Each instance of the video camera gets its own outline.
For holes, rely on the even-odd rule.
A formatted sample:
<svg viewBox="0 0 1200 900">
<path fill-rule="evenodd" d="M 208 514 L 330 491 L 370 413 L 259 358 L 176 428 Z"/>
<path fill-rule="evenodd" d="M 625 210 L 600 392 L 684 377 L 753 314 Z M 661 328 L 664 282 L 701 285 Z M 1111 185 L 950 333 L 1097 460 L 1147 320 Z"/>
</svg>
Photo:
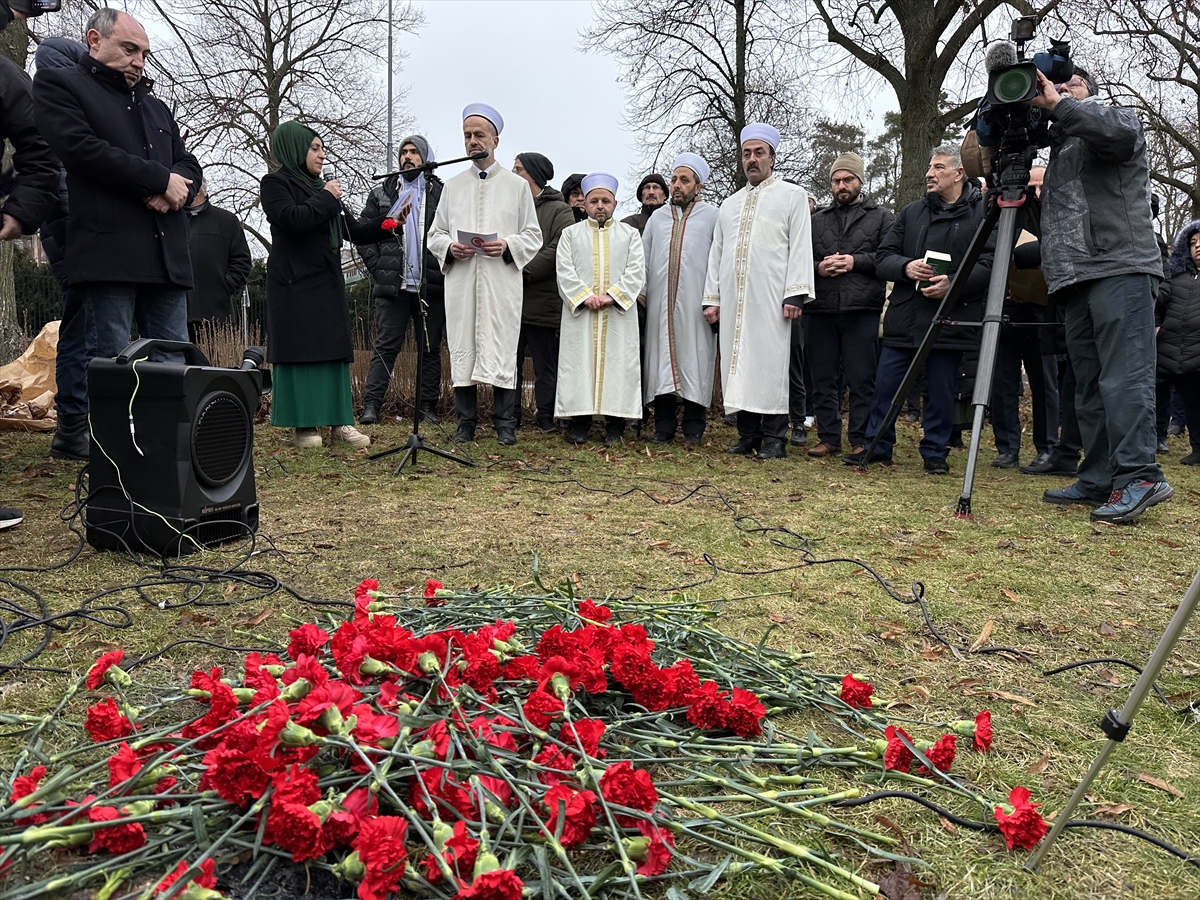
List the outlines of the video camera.
<svg viewBox="0 0 1200 900">
<path fill-rule="evenodd" d="M 989 77 L 987 94 L 979 103 L 976 128 L 980 145 L 998 150 L 1007 131 L 1023 130 L 1025 139 L 1034 147 L 1049 146 L 1048 118 L 1041 109 L 1029 105 L 1029 101 L 1038 94 L 1037 75 L 1038 70 L 1055 84 L 1069 81 L 1074 73 L 1069 41 L 1051 40 L 1049 50 L 1035 53 L 1032 58 L 1026 57 L 1025 46 L 1035 35 L 1037 16 L 1023 16 L 1013 21 L 1009 40 L 995 41 L 987 50 L 985 62 Z"/>
</svg>

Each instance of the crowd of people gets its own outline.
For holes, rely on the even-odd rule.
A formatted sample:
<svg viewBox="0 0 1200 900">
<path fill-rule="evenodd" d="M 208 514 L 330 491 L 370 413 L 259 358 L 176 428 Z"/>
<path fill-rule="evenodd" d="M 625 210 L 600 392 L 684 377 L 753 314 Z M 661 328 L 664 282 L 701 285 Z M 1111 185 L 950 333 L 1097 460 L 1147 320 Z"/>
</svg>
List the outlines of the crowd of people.
<svg viewBox="0 0 1200 900">
<path fill-rule="evenodd" d="M 695 152 L 677 156 L 668 177 L 651 173 L 637 186 L 639 213 L 617 221 L 618 180 L 608 173 L 571 174 L 554 190 L 554 165 L 540 152 L 517 153 L 510 169 L 497 162 L 504 117 L 490 105 L 473 102 L 461 114 L 464 148 L 472 164 L 443 182 L 427 139 L 416 133 L 400 141 L 397 168 L 353 214 L 337 179 L 323 176 L 325 149 L 320 134 L 300 121 L 283 122 L 270 137 L 277 169 L 261 178 L 261 206 L 272 232 L 267 268 L 267 351 L 273 370 L 272 424 L 290 429 L 297 448 L 319 447 L 329 439 L 364 448 L 371 439 L 356 428 L 349 381 L 353 349 L 340 252 L 347 241 L 356 245 L 373 280 L 377 335 L 357 425 L 378 423 L 396 359 L 410 329 L 420 350 L 419 415 L 436 418 L 444 336 L 454 394 L 457 443 L 477 437 L 480 386 L 490 386 L 496 441 L 516 444 L 524 358 L 533 358 L 536 427 L 582 446 L 599 421 L 608 447 L 652 420 L 652 443 L 701 446 L 719 372 L 724 406 L 739 435 L 727 452 L 770 461 L 801 447 L 809 457 L 892 465 L 896 431 L 888 411 L 987 211 L 986 186 L 966 175 L 958 147 L 942 145 L 931 152 L 924 197 L 892 213 L 865 193 L 864 160 L 849 148 L 830 166 L 828 205 L 774 172 L 781 134 L 768 123 L 749 123 L 739 135 L 744 187 L 722 200 L 707 195 L 711 167 Z M 1165 448 L 1171 392 L 1181 397 L 1193 450 L 1183 464 L 1200 463 L 1200 221 L 1186 226 L 1167 255 L 1155 240 L 1144 138 L 1135 114 L 1099 100 L 1095 80 L 1079 69 L 1062 85 L 1040 76 L 1036 104 L 1052 119 L 1050 162 L 1030 172 L 1030 201 L 1040 209 L 1041 237 L 1024 233 L 1015 249 L 990 405 L 998 467 L 1077 479 L 1043 495 L 1049 503 L 1091 505 L 1094 520 L 1125 524 L 1174 494 L 1154 456 Z M 16 66 L 0 67 L 6 132 L 14 146 L 18 186 L 3 205 L 2 239 L 41 230 L 65 294 L 58 363 L 59 425 L 50 450 L 57 458 L 88 458 L 86 361 L 119 354 L 135 325 L 140 336 L 186 342 L 200 320 L 226 317 L 251 268 L 249 252 L 237 218 L 207 201 L 202 168 L 143 72 L 150 42 L 140 23 L 123 12 L 100 8 L 87 23 L 85 42 L 43 41 L 31 90 Z M 979 351 L 979 327 L 996 249 L 994 234 L 958 288 L 959 302 L 925 362 L 919 412 L 924 471 L 945 476 L 950 450 L 967 424 L 963 401 Z M 1022 466 L 1019 396 L 1029 383 L 1035 455 Z M 6 0 L 13 15 L 34 14 L 29 0 Z M 3 510 L 0 527 L 21 520 L 17 510 Z"/>
</svg>

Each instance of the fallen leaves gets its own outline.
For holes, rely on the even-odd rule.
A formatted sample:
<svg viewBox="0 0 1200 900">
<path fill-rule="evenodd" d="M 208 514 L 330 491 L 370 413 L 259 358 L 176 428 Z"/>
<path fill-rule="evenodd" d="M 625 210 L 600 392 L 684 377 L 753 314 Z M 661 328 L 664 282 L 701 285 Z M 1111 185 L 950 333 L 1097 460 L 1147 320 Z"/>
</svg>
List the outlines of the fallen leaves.
<svg viewBox="0 0 1200 900">
<path fill-rule="evenodd" d="M 1017 592 L 1007 588 L 1001 588 L 1000 590 L 1003 596 L 1013 603 L 1018 603 L 1022 602 L 1020 595 Z"/>
<path fill-rule="evenodd" d="M 260 612 L 249 617 L 245 622 L 246 626 L 255 627 L 260 625 L 272 616 L 274 612 L 274 607 L 267 607 Z"/>
<path fill-rule="evenodd" d="M 1162 779 L 1143 773 L 1136 774 L 1136 779 L 1140 781 L 1165 792 L 1177 798 L 1183 798 L 1184 794 L 1181 790 Z"/>
<path fill-rule="evenodd" d="M 1124 803 L 1098 806 L 1093 810 L 1095 815 L 1102 816 L 1106 815 L 1115 817 L 1131 811 L 1135 808 L 1132 805 Z"/>
<path fill-rule="evenodd" d="M 1039 759 L 1025 769 L 1026 774 L 1033 776 L 1041 775 L 1048 769 L 1050 760 L 1048 751 L 1043 753 Z"/>
<path fill-rule="evenodd" d="M 217 620 L 205 615 L 193 611 L 189 609 L 184 609 L 180 615 L 181 621 L 201 627 L 207 627 L 217 625 Z"/>
<path fill-rule="evenodd" d="M 977 652 L 987 641 L 990 637 L 994 628 L 994 620 L 988 620 L 983 627 L 979 635 L 969 648 L 969 652 Z"/>
</svg>

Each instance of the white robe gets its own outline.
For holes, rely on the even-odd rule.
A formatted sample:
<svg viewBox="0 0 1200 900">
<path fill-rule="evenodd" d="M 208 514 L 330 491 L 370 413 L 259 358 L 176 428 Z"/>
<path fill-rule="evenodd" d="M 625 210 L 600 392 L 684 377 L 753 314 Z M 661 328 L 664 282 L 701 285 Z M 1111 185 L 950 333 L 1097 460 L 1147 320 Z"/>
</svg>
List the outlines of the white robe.
<svg viewBox="0 0 1200 900">
<path fill-rule="evenodd" d="M 517 387 L 516 356 L 522 309 L 523 285 L 521 270 L 542 247 L 542 237 L 531 192 L 523 179 L 497 164 L 482 181 L 474 165 L 446 181 L 427 241 L 428 251 L 441 262 L 445 278 L 446 321 L 453 387 L 486 384 L 509 389 Z M 495 233 L 507 242 L 513 263 L 479 253 L 466 259 L 447 259 L 451 243 L 457 241 L 459 230 L 483 234 Z"/>
<path fill-rule="evenodd" d="M 721 373 L 726 413 L 740 411 L 769 414 L 788 413 L 791 322 L 783 317 L 783 299 L 802 295 L 806 301 L 815 296 L 810 216 L 806 191 L 771 175 L 756 188 L 747 185 L 722 202 L 710 254 L 703 306 L 720 306 Z"/>
<path fill-rule="evenodd" d="M 650 403 L 656 396 L 673 394 L 708 408 L 712 399 L 717 339 L 710 325 L 703 317 L 702 305 L 711 244 L 718 215 L 717 207 L 700 199 L 685 211 L 668 202 L 649 217 L 643 236 L 647 273 L 645 293 L 647 320 L 643 382 L 645 403 Z"/>
<path fill-rule="evenodd" d="M 636 300 L 644 284 L 645 264 L 641 237 L 634 227 L 610 219 L 602 228 L 591 218 L 567 227 L 561 234 L 557 254 L 557 279 L 563 303 L 555 416 L 603 415 L 629 419 L 641 418 L 640 344 Z M 615 303 L 600 310 L 591 310 L 583 303 L 590 295 L 609 295 Z"/>
</svg>

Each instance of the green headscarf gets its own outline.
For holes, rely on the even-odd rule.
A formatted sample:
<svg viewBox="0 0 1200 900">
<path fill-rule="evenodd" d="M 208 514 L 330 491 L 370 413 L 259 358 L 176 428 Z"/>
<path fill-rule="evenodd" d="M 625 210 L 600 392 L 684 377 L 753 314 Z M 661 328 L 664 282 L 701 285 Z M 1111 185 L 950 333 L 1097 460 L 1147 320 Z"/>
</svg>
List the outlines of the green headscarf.
<svg viewBox="0 0 1200 900">
<path fill-rule="evenodd" d="M 306 165 L 307 154 L 314 138 L 320 137 L 313 129 L 297 121 L 292 120 L 280 124 L 273 133 L 271 141 L 271 152 L 283 169 L 301 181 L 314 195 L 323 190 L 326 182 L 319 176 L 311 174 Z M 330 244 L 336 250 L 340 250 L 343 238 L 341 217 L 340 213 L 330 219 L 328 224 Z"/>
</svg>

